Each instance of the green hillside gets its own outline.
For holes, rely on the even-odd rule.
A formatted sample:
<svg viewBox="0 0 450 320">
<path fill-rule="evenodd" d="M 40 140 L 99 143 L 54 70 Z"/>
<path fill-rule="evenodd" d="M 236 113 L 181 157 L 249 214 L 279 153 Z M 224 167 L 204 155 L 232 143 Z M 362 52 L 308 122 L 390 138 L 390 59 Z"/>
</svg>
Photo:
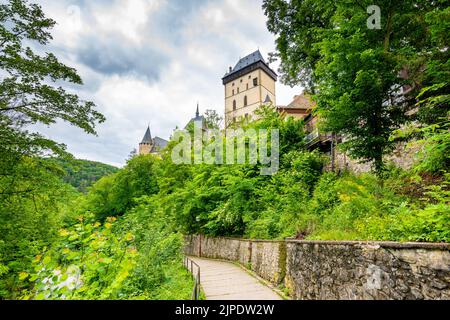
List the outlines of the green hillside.
<svg viewBox="0 0 450 320">
<path fill-rule="evenodd" d="M 82 192 L 86 192 L 87 188 L 104 176 L 117 172 L 119 169 L 116 167 L 102 163 L 88 160 L 76 159 L 72 159 L 68 160 L 59 158 L 60 159 L 56 159 L 56 163 L 63 167 L 66 174 L 62 177 L 65 182 L 70 184 Z"/>
</svg>

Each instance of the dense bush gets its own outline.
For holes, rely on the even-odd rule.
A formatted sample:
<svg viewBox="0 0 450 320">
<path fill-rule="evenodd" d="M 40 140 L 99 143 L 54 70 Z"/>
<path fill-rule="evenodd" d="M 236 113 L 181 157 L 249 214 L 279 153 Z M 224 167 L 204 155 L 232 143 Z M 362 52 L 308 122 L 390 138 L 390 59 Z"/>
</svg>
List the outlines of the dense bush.
<svg viewBox="0 0 450 320">
<path fill-rule="evenodd" d="M 259 165 L 173 165 L 170 160 L 170 152 L 167 152 L 158 166 L 158 179 L 164 186 L 154 198 L 165 214 L 175 217 L 177 229 L 185 233 L 202 233 L 213 236 L 239 236 L 268 239 L 290 237 L 314 239 L 421 241 L 449 241 L 448 176 L 443 175 L 442 156 L 435 157 L 433 163 L 440 168 L 437 174 L 438 180 L 427 183 L 416 173 L 437 171 L 424 169 L 424 161 L 419 161 L 416 167 L 407 172 L 388 166 L 382 177 L 369 173 L 358 175 L 347 173 L 337 174 L 323 171 L 327 158 L 318 151 L 310 152 L 303 148 L 302 122 L 291 119 L 287 120 L 267 108 L 259 110 L 260 118 L 252 123 L 241 123 L 245 128 L 276 127 L 280 128 L 280 140 L 290 145 L 281 145 L 280 171 L 270 177 L 259 175 Z M 442 144 L 436 141 L 433 148 L 439 148 Z"/>
<path fill-rule="evenodd" d="M 383 186 L 378 179 L 370 174 L 365 174 L 358 176 L 347 174 L 330 181 L 328 175 L 323 176 L 324 182 L 320 181 L 313 197 L 310 201 L 312 210 L 310 214 L 315 217 L 313 230 L 309 230 L 309 238 L 313 239 L 334 240 L 381 240 L 404 241 L 450 241 L 450 213 L 448 205 L 449 198 L 448 183 L 449 185 L 448 175 L 441 185 L 430 187 L 424 194 L 427 198 L 419 200 L 401 194 L 397 188 L 397 181 L 389 181 L 401 178 L 396 176 L 387 179 Z M 402 179 L 403 187 L 408 184 L 407 179 Z M 328 191 L 323 191 L 323 184 Z"/>
<path fill-rule="evenodd" d="M 150 195 L 158 192 L 158 185 L 156 176 L 154 170 L 154 165 L 157 159 L 150 156 L 146 157 L 138 156 L 129 160 L 126 166 L 121 170 L 116 173 L 103 177 L 89 189 L 89 192 L 86 198 L 86 206 L 84 209 L 93 212 L 99 220 L 112 216 L 121 215 L 134 206 L 134 199 L 138 198 L 144 195 Z"/>
<path fill-rule="evenodd" d="M 44 247 L 52 243 L 56 238 L 58 230 L 63 224 L 67 207 L 79 195 L 73 187 L 62 182 L 57 168 L 40 159 L 24 158 L 11 169 L 7 175 L 0 175 L 0 298 L 15 298 L 21 290 L 28 288 L 28 284 L 21 281 L 18 276 L 19 272 L 29 272 L 31 268 L 31 261 Z"/>
<path fill-rule="evenodd" d="M 21 272 L 19 276 L 24 282 L 28 281 L 34 284 L 33 289 L 22 294 L 24 299 L 189 299 L 193 283 L 186 270 L 182 270 L 181 257 L 182 238 L 180 234 L 174 233 L 162 219 L 157 218 L 153 206 L 143 203 L 127 215 L 118 219 L 114 217 L 107 218 L 103 224 L 96 221 L 93 216 L 81 216 L 75 225 L 60 230 L 58 240 L 41 255 L 37 255 L 34 261 L 34 273 Z"/>
</svg>

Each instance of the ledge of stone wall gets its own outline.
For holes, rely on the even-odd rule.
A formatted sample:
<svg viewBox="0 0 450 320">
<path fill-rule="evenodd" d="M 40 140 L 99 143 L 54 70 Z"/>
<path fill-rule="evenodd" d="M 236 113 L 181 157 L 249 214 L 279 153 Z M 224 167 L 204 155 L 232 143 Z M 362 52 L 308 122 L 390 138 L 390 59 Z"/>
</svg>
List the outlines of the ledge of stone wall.
<svg viewBox="0 0 450 320">
<path fill-rule="evenodd" d="M 258 275 L 276 285 L 284 283 L 291 297 L 296 299 L 450 299 L 450 243 L 430 243 L 375 241 L 318 241 L 287 239 L 283 241 L 242 239 L 234 238 L 213 238 L 195 235 L 185 237 L 185 254 L 238 262 L 244 266 L 251 269 Z"/>
<path fill-rule="evenodd" d="M 299 240 L 287 238 L 284 242 L 288 243 L 311 244 L 315 244 L 324 245 L 322 244 L 331 245 L 339 245 L 374 246 L 378 246 L 382 248 L 417 249 L 427 249 L 446 250 L 450 251 L 450 243 L 437 243 L 415 242 L 405 242 L 383 241 L 343 241 L 321 240 Z"/>
</svg>

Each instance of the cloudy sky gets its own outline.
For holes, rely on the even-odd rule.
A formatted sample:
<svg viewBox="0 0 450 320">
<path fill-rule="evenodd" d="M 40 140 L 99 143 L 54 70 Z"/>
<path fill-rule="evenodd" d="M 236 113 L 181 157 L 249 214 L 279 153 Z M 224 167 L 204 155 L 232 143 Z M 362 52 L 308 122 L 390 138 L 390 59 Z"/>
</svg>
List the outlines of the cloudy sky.
<svg viewBox="0 0 450 320">
<path fill-rule="evenodd" d="M 260 0 L 44 0 L 41 4 L 48 16 L 56 20 L 57 24 L 52 33 L 54 38 L 49 47 L 63 62 L 77 69 L 84 80 L 84 87 L 69 87 L 83 98 L 94 101 L 108 120 L 97 128 L 98 136 L 88 136 L 81 130 L 61 122 L 49 128 L 43 127 L 38 129 L 53 139 L 66 144 L 69 151 L 77 157 L 122 166 L 131 150 L 137 147 L 149 123 L 153 135 L 168 139 L 174 128 L 184 126 L 194 114 L 197 100 L 200 104 L 200 111 L 215 109 L 222 115 L 224 106 L 224 94 L 221 78 L 230 65 L 235 65 L 238 59 L 259 48 L 266 59 L 269 52 L 274 51 L 274 36 L 267 31 Z M 302 89 L 287 87 L 277 82 L 277 104 L 286 104 Z M 270 66 L 277 69 L 277 62 Z"/>
</svg>

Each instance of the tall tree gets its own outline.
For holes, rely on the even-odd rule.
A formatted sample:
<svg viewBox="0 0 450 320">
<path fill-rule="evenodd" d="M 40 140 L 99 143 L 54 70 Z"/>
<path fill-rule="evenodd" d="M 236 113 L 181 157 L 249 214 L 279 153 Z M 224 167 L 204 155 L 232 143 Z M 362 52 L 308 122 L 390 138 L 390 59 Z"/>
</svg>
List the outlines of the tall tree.
<svg viewBox="0 0 450 320">
<path fill-rule="evenodd" d="M 24 283 L 18 280 L 20 272 L 30 271 L 32 258 L 54 239 L 61 224 L 63 207 L 76 197 L 76 192 L 60 180 L 61 172 L 51 163 L 42 159 L 42 155 L 65 154 L 65 146 L 42 136 L 38 133 L 28 131 L 36 124 L 50 125 L 59 120 L 63 120 L 91 134 L 95 134 L 95 125 L 106 119 L 96 110 L 93 102 L 85 101 L 61 87 L 61 83 L 83 84 L 75 69 L 60 63 L 53 53 L 45 53 L 45 47 L 52 38 L 50 32 L 55 23 L 52 19 L 47 18 L 39 5 L 29 3 L 25 0 L 10 0 L 0 2 L 0 261 L 0 298 L 15 298 Z"/>
<path fill-rule="evenodd" d="M 381 172 L 383 167 L 383 156 L 393 148 L 394 142 L 389 138 L 392 132 L 399 127 L 407 120 L 406 113 L 414 104 L 414 99 L 421 86 L 423 70 L 427 63 L 427 57 L 421 54 L 433 48 L 427 22 L 424 18 L 427 13 L 445 6 L 443 1 L 416 1 L 410 0 L 398 1 L 382 0 L 376 2 L 381 10 L 381 21 L 380 28 L 368 28 L 368 20 L 372 12 L 368 13 L 369 6 L 373 5 L 373 1 L 350 1 L 265 0 L 263 7 L 268 18 L 268 29 L 277 35 L 277 45 L 278 55 L 281 59 L 281 68 L 288 83 L 304 83 L 310 91 L 315 92 L 318 105 L 317 111 L 322 118 L 323 129 L 343 134 L 346 138 L 344 145 L 352 156 L 368 162 L 373 162 L 376 172 Z M 408 86 L 408 94 L 400 94 Z"/>
<path fill-rule="evenodd" d="M 0 132 L 0 155 L 4 164 L 10 165 L 23 155 L 34 155 L 49 152 L 62 153 L 65 147 L 36 133 L 31 133 L 26 130 L 31 125 L 39 123 L 47 125 L 55 123 L 59 118 L 81 128 L 87 133 L 95 134 L 95 125 L 105 120 L 103 116 L 95 110 L 95 103 L 88 101 L 83 101 L 76 95 L 68 92 L 58 84 L 64 82 L 81 85 L 82 81 L 75 69 L 69 67 L 58 61 L 55 55 L 51 53 L 39 54 L 52 38 L 50 31 L 56 22 L 51 19 L 47 18 L 39 5 L 29 3 L 25 0 L 10 0 L 5 4 L 0 4 Z M 8 167 L 2 167 L 8 171 Z M 35 49 L 30 48 L 32 44 Z"/>
</svg>

